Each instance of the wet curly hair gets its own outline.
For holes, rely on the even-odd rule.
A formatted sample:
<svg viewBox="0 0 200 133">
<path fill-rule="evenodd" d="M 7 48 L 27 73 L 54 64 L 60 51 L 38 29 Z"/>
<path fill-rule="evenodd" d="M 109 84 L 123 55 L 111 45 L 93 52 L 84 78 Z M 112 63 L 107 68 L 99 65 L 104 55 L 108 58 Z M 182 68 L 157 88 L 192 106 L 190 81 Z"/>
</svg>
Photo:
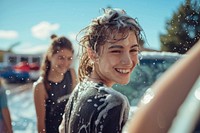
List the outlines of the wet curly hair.
<svg viewBox="0 0 200 133">
<path fill-rule="evenodd" d="M 81 81 L 86 77 L 90 75 L 93 69 L 93 65 L 91 62 L 86 50 L 87 48 L 91 48 L 95 53 L 98 53 L 99 51 L 100 46 L 104 45 L 107 42 L 116 42 L 127 38 L 129 34 L 130 30 L 131 31 L 135 32 L 136 37 L 139 43 L 139 40 L 142 40 L 142 36 L 141 31 L 144 31 L 143 30 L 137 21 L 133 18 L 127 15 L 125 11 L 121 9 L 116 9 L 108 8 L 106 9 L 102 9 L 104 13 L 100 16 L 92 20 L 92 22 L 77 35 L 80 36 L 79 44 L 82 46 L 82 52 L 80 58 L 80 63 L 78 71 L 79 80 Z M 118 34 L 121 34 L 122 36 L 121 38 L 117 37 Z"/>
</svg>

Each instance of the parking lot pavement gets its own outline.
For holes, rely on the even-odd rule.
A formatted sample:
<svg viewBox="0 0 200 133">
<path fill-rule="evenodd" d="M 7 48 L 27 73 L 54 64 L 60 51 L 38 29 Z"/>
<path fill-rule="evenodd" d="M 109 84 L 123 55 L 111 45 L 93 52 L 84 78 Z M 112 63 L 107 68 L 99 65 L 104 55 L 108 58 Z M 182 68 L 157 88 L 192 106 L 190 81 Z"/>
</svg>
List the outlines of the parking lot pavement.
<svg viewBox="0 0 200 133">
<path fill-rule="evenodd" d="M 7 94 L 11 94 L 16 95 L 14 94 L 20 93 L 27 90 L 32 89 L 33 82 L 29 82 L 27 83 L 15 83 L 17 84 L 13 83 L 5 83 L 5 86 L 4 86 L 6 90 L 6 92 Z"/>
<path fill-rule="evenodd" d="M 36 116 L 34 104 L 32 86 L 33 82 L 28 82 L 30 83 L 18 84 L 5 84 L 5 87 L 8 98 L 8 104 L 12 120 L 12 124 L 14 132 L 17 133 L 37 133 L 36 122 Z"/>
</svg>

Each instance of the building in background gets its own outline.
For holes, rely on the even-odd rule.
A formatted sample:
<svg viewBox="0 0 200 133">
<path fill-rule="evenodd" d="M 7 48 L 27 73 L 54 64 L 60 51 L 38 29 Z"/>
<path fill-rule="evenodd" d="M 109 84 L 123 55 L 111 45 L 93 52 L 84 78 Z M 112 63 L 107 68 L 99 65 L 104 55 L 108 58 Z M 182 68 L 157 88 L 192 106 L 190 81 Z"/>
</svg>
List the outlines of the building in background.
<svg viewBox="0 0 200 133">
<path fill-rule="evenodd" d="M 21 62 L 26 62 L 30 64 L 30 63 L 34 63 L 41 64 L 43 56 L 43 54 L 22 54 L 8 53 L 4 53 L 3 60 L 3 62 L 8 64 L 11 65 L 15 65 Z"/>
<path fill-rule="evenodd" d="M 4 54 L 8 51 L 1 50 L 0 51 L 0 62 L 3 62 L 3 58 Z"/>
</svg>

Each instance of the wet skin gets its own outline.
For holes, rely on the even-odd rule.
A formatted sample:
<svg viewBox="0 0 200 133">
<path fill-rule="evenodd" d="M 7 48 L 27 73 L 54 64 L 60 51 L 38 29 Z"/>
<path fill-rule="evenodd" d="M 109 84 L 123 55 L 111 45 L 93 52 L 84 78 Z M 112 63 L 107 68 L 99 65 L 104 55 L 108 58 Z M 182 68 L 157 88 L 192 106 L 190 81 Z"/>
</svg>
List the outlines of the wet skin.
<svg viewBox="0 0 200 133">
<path fill-rule="evenodd" d="M 111 86 L 116 83 L 122 84 L 126 84 L 128 83 L 130 79 L 130 75 L 133 70 L 138 62 L 138 44 L 137 39 L 134 32 L 130 32 L 127 38 L 123 40 L 113 43 L 107 43 L 104 45 L 100 47 L 100 52 L 97 58 L 95 58 L 94 63 L 94 70 L 91 75 L 91 80 L 94 79 L 98 79 L 102 82 L 108 86 Z"/>
<path fill-rule="evenodd" d="M 54 71 L 56 73 L 65 73 L 69 68 L 72 62 L 72 59 L 73 55 L 72 51 L 71 51 L 67 49 L 63 49 L 61 50 L 57 53 L 52 56 L 50 60 L 51 60 L 51 71 Z"/>
</svg>

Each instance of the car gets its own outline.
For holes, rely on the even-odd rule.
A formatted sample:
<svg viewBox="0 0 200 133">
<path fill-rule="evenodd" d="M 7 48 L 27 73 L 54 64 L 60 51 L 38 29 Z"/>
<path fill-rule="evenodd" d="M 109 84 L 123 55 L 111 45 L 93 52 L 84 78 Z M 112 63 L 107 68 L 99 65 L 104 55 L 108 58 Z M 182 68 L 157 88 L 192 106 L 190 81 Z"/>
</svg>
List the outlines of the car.
<svg viewBox="0 0 200 133">
<path fill-rule="evenodd" d="M 30 68 L 30 72 L 29 70 L 30 78 L 30 80 L 35 81 L 39 78 L 41 74 L 40 71 L 40 65 L 37 63 L 31 63 L 29 64 Z"/>
<path fill-rule="evenodd" d="M 13 66 L 14 70 L 16 71 L 29 72 L 30 71 L 30 67 L 28 62 L 22 61 L 24 62 L 20 62 Z"/>
<path fill-rule="evenodd" d="M 131 119 L 138 107 L 137 106 L 138 103 L 145 92 L 158 78 L 178 60 L 185 57 L 187 55 L 182 55 L 177 53 L 161 52 L 141 52 L 139 55 L 139 65 L 137 65 L 135 69 L 131 74 L 130 82 L 126 85 L 121 85 L 117 84 L 113 86 L 114 89 L 120 92 L 125 95 L 128 99 L 131 106 L 129 115 L 129 119 Z M 169 130 L 169 133 L 200 133 L 200 77 L 199 77 L 188 96 L 180 108 L 175 119 L 174 120 L 172 125 Z M 122 133 L 126 133 L 126 127 L 125 125 L 124 132 Z"/>
<path fill-rule="evenodd" d="M 13 66 L 14 70 L 17 72 L 26 73 L 24 72 L 29 73 L 30 79 L 31 81 L 35 81 L 39 78 L 40 74 L 40 65 L 37 63 L 20 62 L 18 63 L 17 64 Z"/>
<path fill-rule="evenodd" d="M 0 77 L 4 78 L 7 82 L 12 83 L 24 83 L 28 81 L 29 81 L 30 76 L 28 72 L 24 71 L 17 71 L 12 68 L 14 67 L 5 63 L 1 63 L 0 66 Z"/>
<path fill-rule="evenodd" d="M 131 106 L 136 106 L 138 103 L 140 99 L 146 90 L 161 76 L 165 71 L 171 67 L 171 65 L 175 63 L 176 61 L 184 56 L 177 53 L 163 52 L 143 52 L 139 53 L 139 63 L 136 67 L 131 74 L 130 78 L 130 82 L 126 85 L 121 85 L 117 84 L 113 86 L 114 89 L 120 92 L 126 96 L 127 96 L 128 99 Z"/>
</svg>

